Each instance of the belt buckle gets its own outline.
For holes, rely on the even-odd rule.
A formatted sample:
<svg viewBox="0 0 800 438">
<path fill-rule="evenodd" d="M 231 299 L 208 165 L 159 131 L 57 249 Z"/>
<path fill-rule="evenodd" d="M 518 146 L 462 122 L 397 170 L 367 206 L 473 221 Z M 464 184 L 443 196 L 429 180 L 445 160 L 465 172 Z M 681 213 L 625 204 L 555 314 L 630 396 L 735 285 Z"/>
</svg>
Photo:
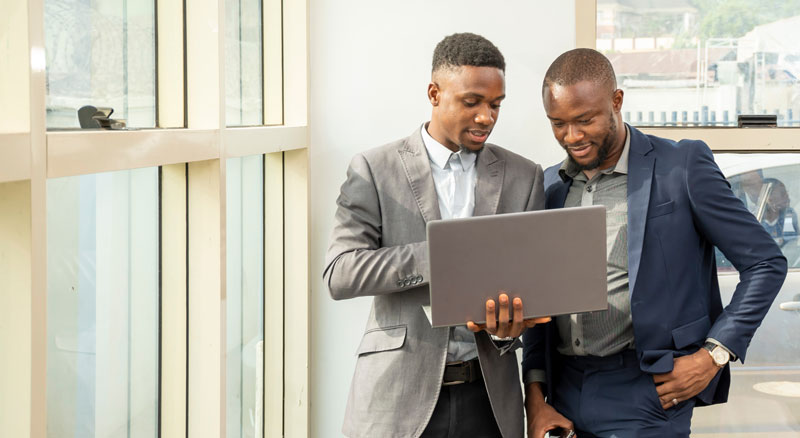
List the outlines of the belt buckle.
<svg viewBox="0 0 800 438">
<path fill-rule="evenodd" d="M 455 361 L 447 363 L 445 367 L 457 367 L 464 368 L 465 364 L 467 364 L 468 363 L 462 360 L 458 360 L 460 361 Z M 454 380 L 456 381 L 444 382 L 443 381 L 442 386 L 452 386 L 467 383 L 467 381 L 465 380 Z"/>
</svg>

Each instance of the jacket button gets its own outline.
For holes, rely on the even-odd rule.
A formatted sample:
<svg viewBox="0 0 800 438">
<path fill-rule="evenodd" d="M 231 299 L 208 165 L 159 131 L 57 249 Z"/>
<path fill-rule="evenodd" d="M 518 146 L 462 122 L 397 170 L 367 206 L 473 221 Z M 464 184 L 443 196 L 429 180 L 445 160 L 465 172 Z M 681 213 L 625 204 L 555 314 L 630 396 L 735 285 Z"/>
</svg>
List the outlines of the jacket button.
<svg viewBox="0 0 800 438">
<path fill-rule="evenodd" d="M 423 281 L 423 277 L 420 275 L 421 276 L 417 276 L 418 282 L 422 282 Z"/>
<path fill-rule="evenodd" d="M 398 280 L 397 282 L 397 286 L 399 287 L 403 287 L 404 283 L 403 284 L 403 280 Z"/>
<path fill-rule="evenodd" d="M 411 283 L 409 279 L 407 278 L 403 281 L 404 285 L 405 286 L 409 286 Z"/>
</svg>

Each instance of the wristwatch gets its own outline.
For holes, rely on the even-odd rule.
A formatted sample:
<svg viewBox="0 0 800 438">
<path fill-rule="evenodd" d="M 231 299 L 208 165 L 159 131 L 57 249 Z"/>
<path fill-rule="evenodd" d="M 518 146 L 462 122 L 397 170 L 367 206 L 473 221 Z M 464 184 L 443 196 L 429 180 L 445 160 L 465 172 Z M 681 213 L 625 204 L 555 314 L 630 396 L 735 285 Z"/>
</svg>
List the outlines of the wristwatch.
<svg viewBox="0 0 800 438">
<path fill-rule="evenodd" d="M 715 365 L 721 368 L 725 366 L 730 360 L 730 353 L 725 349 L 719 345 L 712 342 L 706 342 L 703 347 L 710 355 Z"/>
</svg>

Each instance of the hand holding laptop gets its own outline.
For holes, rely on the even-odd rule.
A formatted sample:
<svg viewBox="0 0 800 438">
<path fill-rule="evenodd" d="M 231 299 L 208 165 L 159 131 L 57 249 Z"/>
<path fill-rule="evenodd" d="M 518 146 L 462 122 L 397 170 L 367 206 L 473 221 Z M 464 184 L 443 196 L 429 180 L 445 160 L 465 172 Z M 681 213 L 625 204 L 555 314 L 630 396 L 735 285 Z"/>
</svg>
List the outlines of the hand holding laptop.
<svg viewBox="0 0 800 438">
<path fill-rule="evenodd" d="M 499 300 L 499 311 L 497 315 L 495 309 L 496 305 L 494 299 L 488 299 L 485 304 L 486 312 L 486 324 L 477 324 L 472 321 L 467 322 L 468 329 L 474 332 L 485 331 L 500 338 L 513 337 L 519 337 L 528 328 L 535 326 L 536 324 L 549 322 L 552 318 L 546 317 L 523 319 L 523 306 L 522 299 L 518 297 L 513 299 L 513 312 L 509 320 L 509 297 L 505 292 L 500 291 Z"/>
</svg>

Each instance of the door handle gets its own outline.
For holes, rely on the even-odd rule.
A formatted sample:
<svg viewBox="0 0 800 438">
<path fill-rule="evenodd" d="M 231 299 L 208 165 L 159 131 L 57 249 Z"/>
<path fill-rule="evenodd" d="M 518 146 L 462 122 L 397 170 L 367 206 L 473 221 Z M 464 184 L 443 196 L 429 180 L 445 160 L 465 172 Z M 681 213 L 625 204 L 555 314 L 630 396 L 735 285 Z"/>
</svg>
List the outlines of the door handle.
<svg viewBox="0 0 800 438">
<path fill-rule="evenodd" d="M 800 301 L 788 301 L 790 302 L 785 302 L 781 303 L 779 307 L 780 307 L 781 310 L 790 311 L 800 311 Z"/>
</svg>

